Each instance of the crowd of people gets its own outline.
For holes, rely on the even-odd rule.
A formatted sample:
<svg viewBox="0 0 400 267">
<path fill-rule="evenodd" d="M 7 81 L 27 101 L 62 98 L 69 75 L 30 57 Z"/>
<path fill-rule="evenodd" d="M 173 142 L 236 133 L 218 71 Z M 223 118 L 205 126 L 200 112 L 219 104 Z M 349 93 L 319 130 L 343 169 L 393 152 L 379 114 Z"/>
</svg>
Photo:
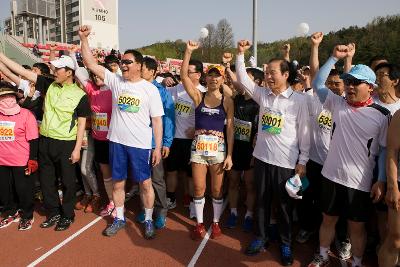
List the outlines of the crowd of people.
<svg viewBox="0 0 400 267">
<path fill-rule="evenodd" d="M 361 64 L 352 65 L 357 46 L 353 43 L 336 45 L 328 60 L 319 68 L 318 48 L 324 36 L 320 31 L 311 36 L 311 53 L 309 65 L 301 66 L 295 61 L 290 61 L 290 45 L 285 45 L 282 58 L 273 58 L 261 68 L 245 66 L 245 55 L 251 44 L 246 39 L 238 42 L 235 63 L 231 53 L 223 53 L 221 64 L 210 65 L 204 74 L 202 62 L 190 57 L 199 44 L 188 40 L 178 81 L 173 75 L 160 74 L 157 61 L 134 50 L 127 50 L 121 55 L 111 54 L 104 57 L 90 49 L 88 39 L 92 29 L 88 26 L 80 26 L 79 33 L 81 41 L 80 53 L 75 45 L 68 54 L 52 60 L 50 66 L 38 62 L 31 67 L 19 65 L 0 52 L 0 70 L 2 74 L 0 89 L 0 203 L 2 207 L 1 229 L 19 221 L 18 230 L 30 230 L 34 222 L 34 182 L 39 182 L 47 217 L 39 226 L 60 231 L 67 230 L 74 221 L 75 210 L 98 213 L 102 216 L 112 216 L 113 220 L 102 233 L 106 236 L 113 236 L 126 226 L 125 199 L 138 188 L 142 208 L 135 218 L 142 226 L 145 239 L 155 238 L 156 232 L 166 226 L 168 211 L 177 207 L 177 189 L 183 188 L 183 205 L 189 209 L 189 216 L 197 221 L 190 234 L 193 240 L 202 240 L 207 233 L 203 216 L 212 216 L 211 239 L 221 237 L 223 227 L 234 228 L 242 221 L 244 230 L 255 236 L 244 252 L 250 256 L 263 252 L 271 241 L 279 241 L 282 266 L 293 264 L 293 242 L 305 243 L 315 234 L 319 235 L 319 247 L 308 267 L 328 266 L 332 243 L 336 240 L 335 254 L 343 260 L 351 259 L 352 267 L 361 266 L 368 238 L 375 237 L 378 241 L 380 267 L 397 265 L 400 246 L 400 196 L 398 184 L 400 113 L 400 67 L 381 57 L 372 58 L 369 66 Z M 101 176 L 108 202 L 103 208 L 97 176 Z M 225 196 L 229 204 L 229 217 L 224 223 L 220 221 Z M 204 214 L 208 183 L 213 214 Z M 82 178 L 84 195 L 77 201 L 76 179 Z M 300 229 L 294 238 L 294 213 Z M 246 208 L 243 220 L 239 218 L 238 206 Z M 245 188 L 245 200 L 240 197 L 241 188 Z M 81 173 L 77 178 L 77 165 Z"/>
</svg>

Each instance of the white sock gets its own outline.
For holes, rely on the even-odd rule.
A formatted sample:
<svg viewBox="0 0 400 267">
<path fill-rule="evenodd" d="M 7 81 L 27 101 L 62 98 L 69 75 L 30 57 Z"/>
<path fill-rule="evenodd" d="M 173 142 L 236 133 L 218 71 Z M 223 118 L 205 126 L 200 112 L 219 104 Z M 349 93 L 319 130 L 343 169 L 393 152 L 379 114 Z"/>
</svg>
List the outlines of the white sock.
<svg viewBox="0 0 400 267">
<path fill-rule="evenodd" d="M 213 222 L 218 223 L 222 212 L 223 203 L 223 199 L 216 199 L 212 198 L 213 210 L 214 215 Z"/>
<path fill-rule="evenodd" d="M 144 208 L 145 212 L 145 221 L 149 221 L 148 220 L 152 221 L 153 208 L 150 209 Z"/>
<path fill-rule="evenodd" d="M 231 208 L 230 210 L 231 214 L 235 214 L 233 215 L 237 216 L 237 208 Z"/>
<path fill-rule="evenodd" d="M 120 206 L 122 207 L 116 207 L 116 214 L 117 212 L 116 216 L 118 219 L 123 220 L 125 219 L 124 214 L 124 206 Z"/>
<path fill-rule="evenodd" d="M 245 215 L 245 219 L 247 217 L 253 218 L 253 212 L 248 210 L 247 210 Z"/>
<path fill-rule="evenodd" d="M 194 198 L 194 207 L 196 215 L 197 222 L 198 224 L 203 223 L 203 212 L 205 203 L 205 199 L 204 196 L 201 198 Z"/>
<path fill-rule="evenodd" d="M 320 254 L 325 260 L 328 259 L 328 252 L 329 248 L 321 247 L 320 245 Z"/>
<path fill-rule="evenodd" d="M 358 257 L 354 256 L 353 255 L 352 266 L 355 266 L 353 267 L 357 266 L 361 267 L 362 265 L 362 257 Z"/>
</svg>

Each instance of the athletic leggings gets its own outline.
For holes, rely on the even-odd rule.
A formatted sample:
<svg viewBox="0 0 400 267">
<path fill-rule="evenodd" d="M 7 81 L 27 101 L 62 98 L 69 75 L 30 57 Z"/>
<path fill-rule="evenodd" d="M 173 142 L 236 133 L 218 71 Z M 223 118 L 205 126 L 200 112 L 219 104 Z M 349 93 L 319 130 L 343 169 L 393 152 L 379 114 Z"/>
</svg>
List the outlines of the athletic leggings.
<svg viewBox="0 0 400 267">
<path fill-rule="evenodd" d="M 33 217 L 34 201 L 34 181 L 33 177 L 25 175 L 25 167 L 20 167 L 0 166 L 0 199 L 4 206 L 4 211 L 6 215 L 12 215 L 16 213 L 17 209 L 22 209 L 22 219 L 30 219 Z M 17 199 L 16 200 L 14 192 L 16 192 Z"/>
<path fill-rule="evenodd" d="M 99 196 L 98 186 L 95 172 L 93 167 L 94 161 L 94 142 L 92 137 L 89 133 L 88 138 L 88 144 L 87 148 L 82 149 L 81 159 L 80 163 L 82 178 L 83 183 L 86 196 L 87 195 L 95 195 Z"/>
</svg>

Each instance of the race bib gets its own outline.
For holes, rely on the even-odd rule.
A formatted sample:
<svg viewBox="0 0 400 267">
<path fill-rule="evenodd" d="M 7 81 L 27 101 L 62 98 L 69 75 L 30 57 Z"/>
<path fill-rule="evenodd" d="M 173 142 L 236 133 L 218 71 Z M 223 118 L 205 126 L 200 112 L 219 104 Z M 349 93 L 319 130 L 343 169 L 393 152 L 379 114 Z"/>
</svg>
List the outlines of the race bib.
<svg viewBox="0 0 400 267">
<path fill-rule="evenodd" d="M 262 130 L 271 134 L 280 134 L 282 130 L 284 123 L 284 118 L 282 113 L 278 111 L 266 108 L 264 113 L 261 118 Z"/>
<path fill-rule="evenodd" d="M 207 135 L 198 135 L 196 141 L 197 139 L 196 146 L 196 153 L 205 156 L 210 156 L 214 157 L 217 156 L 218 150 L 218 138 L 217 136 Z"/>
<path fill-rule="evenodd" d="M 235 139 L 238 140 L 249 142 L 250 142 L 251 133 L 252 129 L 252 123 L 247 121 L 245 121 L 238 119 L 234 118 L 234 119 Z"/>
<path fill-rule="evenodd" d="M 6 141 L 4 142 L 14 141 L 15 139 L 15 134 L 14 130 L 15 126 L 15 122 L 5 121 L 0 121 L 0 141 Z"/>
<path fill-rule="evenodd" d="M 319 126 L 322 130 L 330 131 L 332 126 L 332 117 L 330 112 L 325 110 L 323 110 L 319 115 L 317 119 L 317 122 Z"/>
<path fill-rule="evenodd" d="M 180 98 L 179 97 L 176 103 L 175 102 L 175 107 L 176 115 L 180 116 L 181 117 L 188 118 L 189 116 L 192 112 L 192 105 L 190 102 Z"/>
<path fill-rule="evenodd" d="M 108 130 L 108 120 L 107 113 L 94 113 L 92 119 L 92 129 L 95 130 L 99 131 L 103 131 L 107 132 Z"/>
<path fill-rule="evenodd" d="M 118 98 L 118 106 L 121 111 L 136 113 L 140 110 L 140 106 L 141 102 L 140 98 L 137 96 L 125 93 L 122 93 Z"/>
</svg>

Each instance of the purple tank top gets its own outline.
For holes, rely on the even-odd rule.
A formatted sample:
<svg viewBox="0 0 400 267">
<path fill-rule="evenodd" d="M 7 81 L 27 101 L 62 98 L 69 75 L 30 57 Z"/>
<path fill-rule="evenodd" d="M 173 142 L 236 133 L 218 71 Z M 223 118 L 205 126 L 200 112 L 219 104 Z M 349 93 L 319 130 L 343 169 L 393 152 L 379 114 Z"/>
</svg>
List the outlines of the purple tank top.
<svg viewBox="0 0 400 267">
<path fill-rule="evenodd" d="M 222 94 L 222 99 L 220 105 L 214 108 L 206 107 L 205 102 L 204 104 L 205 93 L 203 93 L 201 102 L 195 110 L 195 130 L 217 131 L 223 133 L 226 114 L 223 104 L 224 102 L 224 97 Z"/>
</svg>

